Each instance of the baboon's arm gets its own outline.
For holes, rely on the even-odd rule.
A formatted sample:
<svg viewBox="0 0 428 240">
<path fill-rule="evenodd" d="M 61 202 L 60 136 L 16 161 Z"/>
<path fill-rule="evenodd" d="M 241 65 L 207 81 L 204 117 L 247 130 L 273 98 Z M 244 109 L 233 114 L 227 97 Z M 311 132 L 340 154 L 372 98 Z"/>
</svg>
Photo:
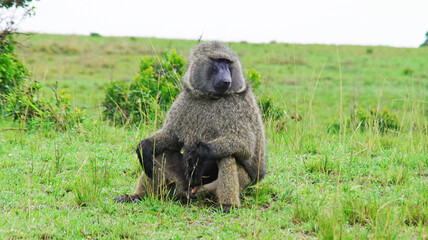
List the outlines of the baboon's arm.
<svg viewBox="0 0 428 240">
<path fill-rule="evenodd" d="M 179 142 L 177 137 L 172 132 L 162 129 L 161 129 L 148 138 L 141 141 L 137 147 L 136 151 L 139 161 L 148 177 L 151 178 L 153 177 L 153 165 L 154 167 L 153 157 L 163 153 L 167 150 L 174 151 L 179 151 L 182 146 Z"/>
<path fill-rule="evenodd" d="M 223 137 L 222 137 L 209 141 L 208 143 L 213 149 L 213 154 L 216 159 L 222 159 L 226 157 L 235 157 L 239 163 L 252 157 L 255 146 L 255 138 L 253 134 L 249 133 L 245 134 Z"/>
<path fill-rule="evenodd" d="M 215 194 L 218 188 L 218 185 L 219 179 L 216 179 L 216 180 L 210 183 L 200 186 L 195 187 L 192 191 L 192 193 L 196 193 L 198 195 L 202 194 L 209 193 Z M 243 191 L 251 182 L 251 179 L 248 174 L 244 169 L 242 166 L 238 165 L 237 167 L 238 171 L 239 189 L 239 191 Z"/>
<path fill-rule="evenodd" d="M 160 129 L 153 134 L 148 138 L 146 139 L 152 148 L 152 152 L 153 150 L 155 155 L 161 154 L 167 150 L 176 151 L 180 150 L 182 148 L 182 144 L 180 144 L 178 139 L 175 135 L 175 134 L 168 130 L 162 129 Z"/>
</svg>

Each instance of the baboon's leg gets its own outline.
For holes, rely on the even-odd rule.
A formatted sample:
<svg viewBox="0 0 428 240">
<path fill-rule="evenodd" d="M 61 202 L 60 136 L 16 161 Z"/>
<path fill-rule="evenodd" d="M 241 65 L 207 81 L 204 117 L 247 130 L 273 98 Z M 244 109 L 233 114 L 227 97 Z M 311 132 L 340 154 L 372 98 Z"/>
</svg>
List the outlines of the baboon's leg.
<svg viewBox="0 0 428 240">
<path fill-rule="evenodd" d="M 154 193 L 153 186 L 154 188 L 154 183 L 151 178 L 147 177 L 144 171 L 145 170 L 143 170 L 138 180 L 137 185 L 134 191 L 134 194 L 130 195 L 132 196 L 140 198 L 142 198 L 147 195 L 151 193 Z"/>
<path fill-rule="evenodd" d="M 251 182 L 251 180 L 248 174 L 244 169 L 243 167 L 238 164 L 237 165 L 238 176 L 239 186 L 239 192 L 242 192 L 245 188 L 249 186 Z M 210 194 L 215 194 L 217 189 L 219 180 L 217 178 L 216 180 L 210 183 L 201 186 L 197 188 L 197 192 L 196 193 L 197 195 L 201 194 L 212 193 Z"/>
<path fill-rule="evenodd" d="M 140 200 L 146 196 L 151 196 L 155 197 L 162 194 L 175 195 L 179 195 L 184 193 L 184 184 L 185 186 L 184 172 L 180 164 L 181 152 L 168 151 L 163 154 L 158 155 L 154 160 L 155 165 L 153 169 L 153 179 L 147 177 L 143 169 L 141 176 L 139 178 L 133 195 L 122 195 L 115 198 L 114 200 L 121 203 L 126 202 L 135 202 Z"/>
<path fill-rule="evenodd" d="M 166 164 L 161 165 L 165 167 L 161 170 L 159 170 L 158 176 L 164 176 L 165 180 L 161 181 L 158 181 L 158 185 L 162 184 L 163 188 L 167 187 L 171 196 L 181 196 L 179 197 L 185 196 L 187 192 L 187 188 L 183 163 L 182 162 L 182 155 L 180 152 L 166 151 L 165 154 Z"/>
<path fill-rule="evenodd" d="M 240 207 L 240 202 L 239 197 L 240 191 L 240 187 L 238 175 L 238 170 L 235 158 L 231 157 L 227 157 L 218 161 L 219 172 L 218 177 L 217 187 L 215 193 L 219 203 L 223 206 L 224 211 L 229 211 L 231 206 Z"/>
</svg>

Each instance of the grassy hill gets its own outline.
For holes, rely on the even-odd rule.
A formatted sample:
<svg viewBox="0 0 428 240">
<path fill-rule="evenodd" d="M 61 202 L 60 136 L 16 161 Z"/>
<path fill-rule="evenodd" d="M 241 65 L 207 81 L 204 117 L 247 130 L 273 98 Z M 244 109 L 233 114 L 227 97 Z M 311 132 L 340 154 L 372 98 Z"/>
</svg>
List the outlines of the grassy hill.
<svg viewBox="0 0 428 240">
<path fill-rule="evenodd" d="M 415 49 L 403 48 L 355 46 L 269 44 L 228 43 L 239 54 L 246 68 L 252 68 L 262 73 L 266 80 L 264 86 L 265 92 L 276 97 L 278 104 L 283 104 L 289 112 L 296 110 L 296 98 L 298 108 L 306 109 L 309 100 L 313 99 L 317 108 L 324 109 L 316 112 L 324 118 L 332 115 L 322 113 L 333 112 L 339 108 L 340 82 L 342 80 L 342 92 L 343 107 L 348 110 L 353 106 L 371 107 L 378 106 L 381 93 L 382 95 L 381 106 L 388 106 L 399 110 L 406 98 L 426 100 L 427 96 L 422 91 L 428 87 L 427 80 L 428 76 L 427 57 L 428 49 L 424 48 Z M 22 46 L 18 50 L 35 79 L 42 80 L 52 84 L 57 80 L 62 87 L 70 88 L 77 103 L 91 106 L 100 102 L 103 97 L 105 83 L 112 80 L 132 81 L 138 70 L 139 58 L 145 55 L 160 54 L 165 48 L 175 49 L 186 58 L 190 48 L 196 45 L 196 41 L 125 37 L 98 37 L 58 35 L 31 35 L 21 37 Z"/>
<path fill-rule="evenodd" d="M 363 46 L 227 43 L 241 57 L 244 67 L 260 71 L 264 79 L 258 97 L 270 96 L 285 113 L 284 123 L 280 127 L 273 121 L 266 121 L 269 157 L 267 177 L 258 185 L 247 189 L 241 196 L 243 208 L 228 215 L 212 212 L 211 200 L 202 199 L 183 204 L 172 200 L 148 198 L 138 204 L 115 205 L 111 200 L 116 195 L 132 192 L 140 171 L 133 150 L 139 141 L 159 127 L 151 123 L 135 127 L 116 127 L 101 120 L 100 115 L 105 86 L 112 80 L 132 81 L 138 71 L 139 59 L 145 55 L 161 54 L 165 49 L 175 49 L 186 57 L 197 41 L 126 37 L 99 37 L 35 34 L 19 37 L 21 44 L 17 51 L 21 59 L 32 73 L 32 78 L 45 83 L 44 94 L 53 94 L 49 87 L 58 82 L 60 88 L 68 88 L 75 105 L 87 108 L 88 118 L 83 124 L 63 132 L 47 129 L 33 130 L 18 129 L 21 125 L 8 118 L 0 119 L 0 238 L 192 238 L 256 238 L 267 239 L 302 238 L 391 239 L 428 239 L 428 124 L 427 120 L 428 88 L 428 48 L 417 49 Z M 397 124 L 395 128 L 385 127 L 387 121 Z M 371 122 L 367 118 L 378 119 Z"/>
</svg>

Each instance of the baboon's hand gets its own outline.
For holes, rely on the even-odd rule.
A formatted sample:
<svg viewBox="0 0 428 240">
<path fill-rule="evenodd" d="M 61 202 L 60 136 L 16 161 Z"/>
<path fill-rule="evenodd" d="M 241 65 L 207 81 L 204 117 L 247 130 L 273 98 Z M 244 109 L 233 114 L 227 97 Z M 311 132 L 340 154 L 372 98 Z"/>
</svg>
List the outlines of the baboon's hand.
<svg viewBox="0 0 428 240">
<path fill-rule="evenodd" d="M 198 142 L 195 146 L 195 151 L 196 157 L 206 160 L 210 160 L 213 158 L 214 150 L 212 146 L 207 143 L 202 142 Z"/>
<path fill-rule="evenodd" d="M 201 185 L 202 181 L 202 177 L 204 166 L 204 161 L 213 161 L 213 148 L 207 143 L 200 142 L 193 146 L 185 149 L 184 154 L 184 159 L 187 165 L 186 170 L 186 178 L 190 183 L 190 187 Z"/>
<path fill-rule="evenodd" d="M 153 147 L 151 143 L 146 139 L 139 143 L 136 150 L 140 163 L 142 166 L 146 174 L 149 178 L 153 178 Z"/>
</svg>

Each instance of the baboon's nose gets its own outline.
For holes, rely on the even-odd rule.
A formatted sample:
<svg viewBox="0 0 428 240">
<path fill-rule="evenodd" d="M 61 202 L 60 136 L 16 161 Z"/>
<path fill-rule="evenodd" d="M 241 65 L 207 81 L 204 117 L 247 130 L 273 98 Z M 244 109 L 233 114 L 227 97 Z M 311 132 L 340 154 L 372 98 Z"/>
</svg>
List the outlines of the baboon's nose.
<svg viewBox="0 0 428 240">
<path fill-rule="evenodd" d="M 223 74 L 217 78 L 217 79 L 214 83 L 214 88 L 217 93 L 221 93 L 221 94 L 227 91 L 229 88 L 231 84 L 231 77 L 229 73 L 225 73 Z"/>
<path fill-rule="evenodd" d="M 231 83 L 230 79 L 221 79 L 221 80 L 217 82 L 218 83 L 214 85 L 215 91 L 219 93 L 223 93 L 227 91 L 228 90 Z"/>
<path fill-rule="evenodd" d="M 231 79 L 229 78 L 225 78 L 221 83 L 222 86 L 226 88 L 228 88 L 229 87 L 231 83 Z"/>
</svg>

